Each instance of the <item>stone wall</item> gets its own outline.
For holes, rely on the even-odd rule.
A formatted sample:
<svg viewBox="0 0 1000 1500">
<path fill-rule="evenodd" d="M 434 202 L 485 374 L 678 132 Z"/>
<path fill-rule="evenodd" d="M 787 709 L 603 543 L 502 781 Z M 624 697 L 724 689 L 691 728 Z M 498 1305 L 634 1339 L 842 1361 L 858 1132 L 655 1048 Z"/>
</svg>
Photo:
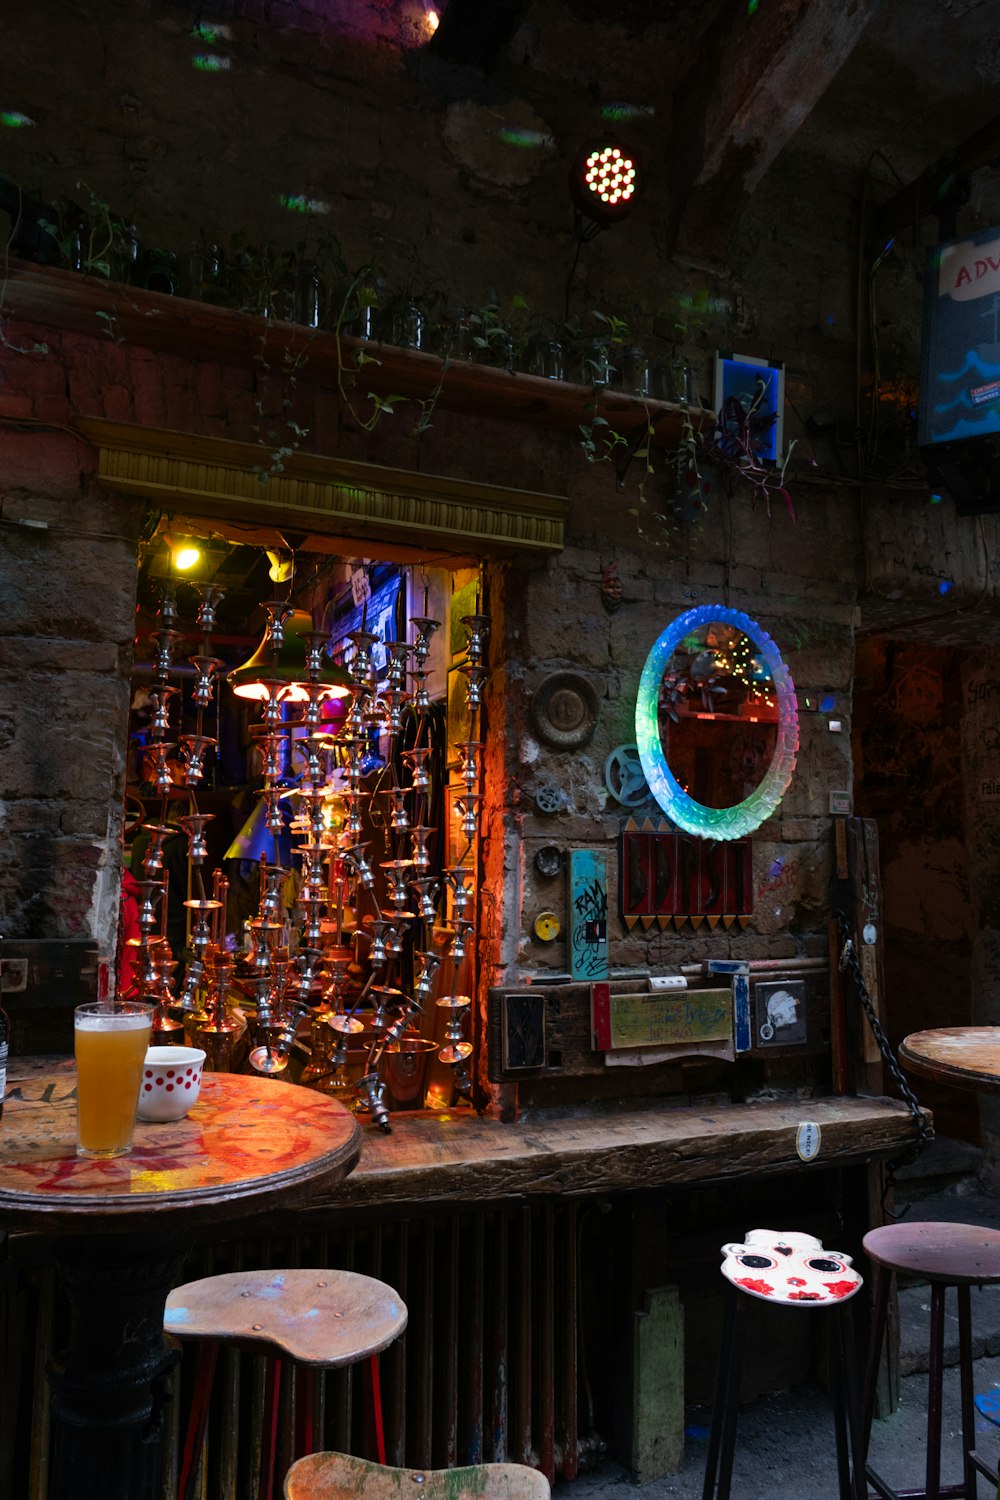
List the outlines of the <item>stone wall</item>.
<svg viewBox="0 0 1000 1500">
<path fill-rule="evenodd" d="M 613 26 L 567 27 L 555 5 L 490 78 L 435 66 L 419 50 L 417 7 L 242 8 L 216 43 L 193 36 L 185 7 L 39 2 L 9 18 L 4 48 L 17 96 L 4 101 L 36 123 L 3 133 L 0 171 L 48 200 L 95 198 L 136 223 L 142 243 L 182 253 L 204 236 L 239 250 L 316 251 L 334 234 L 348 274 L 375 262 L 393 290 L 421 295 L 431 315 L 497 302 L 516 325 L 614 313 L 658 356 L 676 349 L 691 364 L 696 392 L 709 401 L 712 350 L 729 347 L 786 362 L 794 522 L 780 498 L 769 509 L 743 485 L 716 485 L 703 516 L 685 522 L 673 506 L 675 477 L 663 455 L 634 456 L 620 485 L 612 462 L 590 463 L 580 434 L 509 425 L 491 416 L 436 410 L 426 431 L 406 404 L 376 422 L 360 389 L 349 407 L 303 363 L 290 372 L 270 334 L 250 367 L 191 359 L 120 343 L 112 316 L 88 337 L 6 321 L 0 351 L 0 471 L 4 821 L 3 920 L 12 936 L 89 935 L 105 948 L 112 930 L 135 554 L 143 507 L 103 494 L 93 481 L 94 454 L 68 431 L 79 413 L 253 441 L 296 424 L 303 449 L 569 495 L 567 547 L 559 558 L 496 565 L 490 577 L 495 628 L 487 772 L 499 815 L 487 838 L 486 969 L 492 979 L 563 966 L 564 955 L 531 937 L 530 915 L 553 898 L 533 873 L 537 846 L 612 844 L 621 814 L 604 789 L 605 757 L 633 737 L 634 694 L 646 652 L 669 619 L 694 602 L 743 608 L 776 639 L 802 697 L 832 701 L 831 711 L 802 714 L 799 766 L 783 805 L 755 838 L 755 919 L 743 933 L 627 935 L 612 922 L 613 963 L 665 966 L 719 952 L 756 956 L 814 952 L 826 935 L 831 790 L 849 789 L 854 627 L 983 642 L 995 607 L 996 519 L 957 523 L 950 506 L 932 508 L 913 461 L 912 399 L 919 332 L 920 248 L 895 250 L 878 273 L 883 390 L 869 408 L 870 349 L 857 356 L 857 221 L 864 166 L 818 112 L 751 199 L 725 259 L 695 264 L 664 252 L 662 120 L 638 111 L 629 126 L 651 162 L 650 186 L 632 218 L 577 250 L 566 163 L 600 122 L 602 102 L 636 93 L 636 44 Z M 570 665 L 591 677 L 601 706 L 595 738 L 579 753 L 552 752 L 530 729 L 530 694 L 547 672 Z M 662 36 L 666 86 L 685 66 L 687 38 Z M 600 577 L 613 563 L 623 584 L 622 608 L 610 615 L 601 604 Z M 564 811 L 538 814 L 533 793 L 545 783 L 566 791 Z M 877 163 L 865 191 L 885 197 L 892 183 Z M 193 64 L 203 54 L 225 59 L 214 71 Z"/>
</svg>

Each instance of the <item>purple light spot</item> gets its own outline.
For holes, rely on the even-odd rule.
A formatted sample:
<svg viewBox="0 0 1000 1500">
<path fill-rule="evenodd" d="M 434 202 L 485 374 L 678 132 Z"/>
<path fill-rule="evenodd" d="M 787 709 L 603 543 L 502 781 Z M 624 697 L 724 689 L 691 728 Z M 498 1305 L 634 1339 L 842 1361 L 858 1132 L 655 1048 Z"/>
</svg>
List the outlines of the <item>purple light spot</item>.
<svg viewBox="0 0 1000 1500">
<path fill-rule="evenodd" d="M 780 856 L 775 858 L 772 862 L 768 872 L 771 879 L 776 879 L 781 875 L 783 868 L 783 860 Z"/>
</svg>

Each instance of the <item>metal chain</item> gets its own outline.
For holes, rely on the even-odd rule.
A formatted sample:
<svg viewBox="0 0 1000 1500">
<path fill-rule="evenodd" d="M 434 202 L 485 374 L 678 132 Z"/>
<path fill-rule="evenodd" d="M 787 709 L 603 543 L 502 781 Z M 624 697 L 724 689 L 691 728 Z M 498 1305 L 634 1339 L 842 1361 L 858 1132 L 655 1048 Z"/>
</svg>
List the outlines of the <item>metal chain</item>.
<svg viewBox="0 0 1000 1500">
<path fill-rule="evenodd" d="M 907 1159 L 912 1160 L 931 1144 L 935 1137 L 933 1127 L 929 1124 L 916 1096 L 905 1077 L 893 1053 L 867 988 L 849 925 L 843 912 L 837 909 L 835 916 L 842 946 L 839 957 L 839 969 L 850 976 L 882 1058 L 913 1118 L 917 1139 L 911 1154 Z"/>
</svg>

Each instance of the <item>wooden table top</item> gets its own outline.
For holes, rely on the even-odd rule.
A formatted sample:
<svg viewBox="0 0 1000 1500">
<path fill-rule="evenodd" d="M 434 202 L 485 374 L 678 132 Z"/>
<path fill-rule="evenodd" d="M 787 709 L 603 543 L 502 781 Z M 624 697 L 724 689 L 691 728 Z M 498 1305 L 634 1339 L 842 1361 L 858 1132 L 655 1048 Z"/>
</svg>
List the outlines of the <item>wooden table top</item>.
<svg viewBox="0 0 1000 1500">
<path fill-rule="evenodd" d="M 312 1091 L 243 1075 L 206 1074 L 198 1101 L 183 1120 L 167 1123 L 137 1123 L 131 1154 L 101 1161 L 76 1155 L 75 1067 L 68 1061 L 41 1075 L 12 1063 L 0 1131 L 0 1224 L 78 1232 L 120 1230 L 168 1224 L 163 1215 L 184 1213 L 184 1227 L 300 1202 L 316 1190 L 330 1191 L 352 1170 L 360 1155 L 362 1131 L 345 1106 Z"/>
<path fill-rule="evenodd" d="M 911 1034 L 904 1039 L 898 1050 L 899 1061 L 907 1071 L 932 1081 L 985 1091 L 1000 1091 L 1000 1027 L 972 1027 L 940 1028 Z"/>
</svg>

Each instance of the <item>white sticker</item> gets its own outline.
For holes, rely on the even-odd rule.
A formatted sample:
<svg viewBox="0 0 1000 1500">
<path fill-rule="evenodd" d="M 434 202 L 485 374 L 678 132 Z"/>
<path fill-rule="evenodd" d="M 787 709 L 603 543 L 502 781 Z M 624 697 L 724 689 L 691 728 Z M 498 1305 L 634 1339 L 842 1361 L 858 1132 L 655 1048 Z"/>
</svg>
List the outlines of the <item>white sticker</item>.
<svg viewBox="0 0 1000 1500">
<path fill-rule="evenodd" d="M 873 923 L 869 922 L 864 926 L 862 934 L 863 940 L 866 945 L 872 945 L 876 942 L 877 936 L 877 929 Z"/>
<path fill-rule="evenodd" d="M 812 1161 L 818 1155 L 821 1141 L 821 1128 L 819 1124 L 814 1122 L 803 1122 L 798 1125 L 796 1136 L 796 1150 L 800 1159 L 805 1162 Z"/>
</svg>

